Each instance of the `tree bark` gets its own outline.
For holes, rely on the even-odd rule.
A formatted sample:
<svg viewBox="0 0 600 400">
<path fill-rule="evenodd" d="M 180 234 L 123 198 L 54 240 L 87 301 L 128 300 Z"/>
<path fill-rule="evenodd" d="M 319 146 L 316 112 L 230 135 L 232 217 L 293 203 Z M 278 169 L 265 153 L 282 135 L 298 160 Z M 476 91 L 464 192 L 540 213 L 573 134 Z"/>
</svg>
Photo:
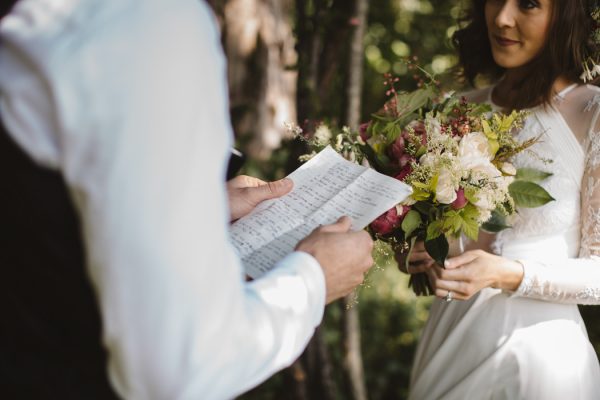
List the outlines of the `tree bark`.
<svg viewBox="0 0 600 400">
<path fill-rule="evenodd" d="M 351 41 L 348 68 L 347 98 L 346 123 L 351 129 L 357 129 L 360 121 L 364 51 L 364 37 L 368 7 L 368 0 L 355 0 L 355 8 L 352 22 L 355 27 Z M 367 400 L 367 395 L 362 356 L 360 332 L 360 322 L 358 308 L 354 303 L 354 295 L 352 294 L 345 298 L 343 303 L 345 310 L 343 329 L 345 353 L 344 365 L 350 386 L 352 400 Z"/>
<path fill-rule="evenodd" d="M 296 95 L 297 73 L 288 67 L 296 64 L 297 58 L 294 48 L 295 41 L 292 31 L 292 0 L 215 0 L 214 5 L 217 13 L 221 12 L 224 48 L 228 59 L 228 78 L 233 125 L 236 136 L 249 138 L 246 150 L 252 158 L 267 159 L 273 150 L 279 147 L 283 138 L 288 136 L 283 123 L 296 121 Z"/>
</svg>

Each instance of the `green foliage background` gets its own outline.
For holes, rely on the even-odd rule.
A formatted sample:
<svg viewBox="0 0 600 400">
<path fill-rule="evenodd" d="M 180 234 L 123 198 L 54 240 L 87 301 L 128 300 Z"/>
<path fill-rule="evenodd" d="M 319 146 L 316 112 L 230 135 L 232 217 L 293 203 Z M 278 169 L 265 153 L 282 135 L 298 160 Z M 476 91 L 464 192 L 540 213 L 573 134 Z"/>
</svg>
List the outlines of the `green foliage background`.
<svg viewBox="0 0 600 400">
<path fill-rule="evenodd" d="M 444 89 L 460 90 L 465 88 L 457 77 L 454 68 L 458 60 L 452 48 L 450 37 L 457 27 L 457 19 L 462 13 L 465 0 L 370 0 L 368 26 L 365 42 L 365 64 L 362 110 L 363 120 L 382 107 L 385 101 L 385 90 L 383 84 L 383 74 L 389 71 L 400 78 L 399 89 L 412 90 L 417 86 L 402 57 L 417 56 L 421 66 L 438 75 Z M 361 318 L 363 355 L 369 399 L 406 399 L 411 364 L 419 334 L 427 317 L 428 308 L 431 299 L 417 299 L 407 287 L 407 277 L 399 272 L 386 249 L 380 246 L 376 253 L 377 267 L 372 270 L 365 285 L 359 290 L 355 307 L 359 308 Z M 263 162 L 253 160 L 249 161 L 242 172 L 267 179 L 283 178 L 290 153 L 289 144 L 284 144 L 278 151 L 274 152 L 270 160 Z M 343 311 L 338 304 L 328 306 L 324 322 L 325 336 L 336 365 L 340 365 L 341 354 L 340 333 L 340 316 Z M 258 388 L 240 398 L 249 400 L 289 399 L 289 391 L 280 373 Z M 595 349 L 600 353 L 600 307 L 581 307 Z M 344 103 L 343 88 L 344 83 L 340 80 L 335 86 L 326 102 L 322 115 L 339 115 Z M 344 382 L 340 371 L 334 371 L 336 382 Z M 242 141 L 238 147 L 245 148 Z"/>
</svg>

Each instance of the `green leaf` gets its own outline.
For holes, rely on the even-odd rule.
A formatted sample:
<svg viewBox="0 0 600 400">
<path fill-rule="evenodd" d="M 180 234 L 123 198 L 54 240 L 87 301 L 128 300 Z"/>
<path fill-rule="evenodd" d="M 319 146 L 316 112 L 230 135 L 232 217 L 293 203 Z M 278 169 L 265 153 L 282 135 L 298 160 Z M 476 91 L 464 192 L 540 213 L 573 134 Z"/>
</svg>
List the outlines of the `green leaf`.
<svg viewBox="0 0 600 400">
<path fill-rule="evenodd" d="M 401 225 L 402 229 L 405 233 L 406 238 L 411 235 L 411 233 L 418 229 L 422 222 L 421 217 L 419 212 L 414 210 L 410 210 L 406 215 L 403 220 Z"/>
<path fill-rule="evenodd" d="M 442 221 L 438 220 L 431 222 L 427 227 L 426 240 L 431 240 L 435 239 L 443 233 L 442 228 Z"/>
<path fill-rule="evenodd" d="M 396 123 L 392 122 L 389 122 L 382 131 L 386 134 L 387 143 L 391 144 L 396 141 L 396 140 L 400 135 L 402 131 L 400 127 Z"/>
<path fill-rule="evenodd" d="M 425 248 L 427 252 L 440 266 L 444 266 L 444 263 L 448 255 L 449 247 L 448 242 L 445 235 L 440 235 L 436 238 L 431 240 L 425 240 Z"/>
<path fill-rule="evenodd" d="M 555 200 L 548 192 L 536 183 L 525 181 L 515 181 L 509 185 L 509 193 L 514 200 L 517 207 L 533 208 L 545 205 L 549 202 Z"/>
<path fill-rule="evenodd" d="M 479 212 L 476 207 L 471 204 L 467 204 L 461 211 L 460 209 L 460 215 L 462 219 L 462 224 L 461 229 L 463 233 L 472 240 L 477 241 L 478 237 L 479 229 L 479 225 L 477 221 L 479 216 Z"/>
<path fill-rule="evenodd" d="M 435 93 L 432 87 L 427 86 L 408 93 L 400 93 L 397 98 L 397 108 L 398 114 L 402 116 L 408 114 L 410 114 L 414 112 L 427 104 L 429 100 L 435 98 Z"/>
<path fill-rule="evenodd" d="M 510 228 L 510 226 L 506 224 L 506 217 L 502 213 L 497 210 L 494 210 L 491 215 L 490 219 L 483 224 L 482 229 L 488 232 L 492 233 L 496 233 L 508 228 Z"/>
<path fill-rule="evenodd" d="M 539 182 L 544 180 L 553 175 L 554 174 L 531 168 L 519 168 L 515 177 L 515 179 L 523 181 Z"/>
<path fill-rule="evenodd" d="M 432 207 L 433 206 L 429 203 L 420 201 L 413 204 L 412 208 L 417 210 L 423 214 L 426 215 L 428 215 Z"/>
</svg>

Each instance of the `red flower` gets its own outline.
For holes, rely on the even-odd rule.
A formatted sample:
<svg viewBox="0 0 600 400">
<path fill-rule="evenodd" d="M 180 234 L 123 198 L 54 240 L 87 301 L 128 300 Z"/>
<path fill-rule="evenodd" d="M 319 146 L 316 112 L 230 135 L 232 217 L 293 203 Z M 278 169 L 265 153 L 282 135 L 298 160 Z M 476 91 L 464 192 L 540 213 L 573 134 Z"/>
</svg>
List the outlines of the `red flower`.
<svg viewBox="0 0 600 400">
<path fill-rule="evenodd" d="M 451 207 L 456 210 L 461 209 L 466 205 L 468 201 L 465 196 L 463 188 L 459 188 L 457 192 L 456 193 L 457 196 L 455 200 L 451 203 Z"/>
<path fill-rule="evenodd" d="M 402 210 L 401 214 L 398 214 L 396 206 L 392 208 L 385 213 L 380 216 L 374 221 L 370 225 L 374 232 L 383 235 L 391 233 L 396 227 L 400 225 L 405 216 L 411 208 L 408 206 L 402 206 Z"/>
<path fill-rule="evenodd" d="M 395 179 L 402 181 L 412 172 L 412 167 L 410 163 L 407 163 L 400 171 L 395 177 Z"/>
<path fill-rule="evenodd" d="M 377 233 L 383 235 L 390 233 L 396 227 L 399 222 L 397 211 L 395 206 L 393 208 L 389 210 L 383 214 L 371 223 L 371 228 Z"/>
</svg>

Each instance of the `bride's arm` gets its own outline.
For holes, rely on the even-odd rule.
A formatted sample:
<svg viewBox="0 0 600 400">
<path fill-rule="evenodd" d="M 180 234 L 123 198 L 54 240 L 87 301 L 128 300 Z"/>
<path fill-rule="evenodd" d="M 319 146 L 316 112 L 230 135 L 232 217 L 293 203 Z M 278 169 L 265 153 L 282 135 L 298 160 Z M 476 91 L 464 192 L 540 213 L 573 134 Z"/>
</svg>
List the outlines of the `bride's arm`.
<svg viewBox="0 0 600 400">
<path fill-rule="evenodd" d="M 586 145 L 586 160 L 585 171 L 582 182 L 581 201 L 581 240 L 579 258 L 555 263 L 557 264 L 536 262 L 532 260 L 520 260 L 524 266 L 524 277 L 515 294 L 528 297 L 566 303 L 589 304 L 600 304 L 600 124 L 598 124 L 600 109 L 597 109 L 591 126 L 595 127 L 589 133 Z"/>
</svg>

